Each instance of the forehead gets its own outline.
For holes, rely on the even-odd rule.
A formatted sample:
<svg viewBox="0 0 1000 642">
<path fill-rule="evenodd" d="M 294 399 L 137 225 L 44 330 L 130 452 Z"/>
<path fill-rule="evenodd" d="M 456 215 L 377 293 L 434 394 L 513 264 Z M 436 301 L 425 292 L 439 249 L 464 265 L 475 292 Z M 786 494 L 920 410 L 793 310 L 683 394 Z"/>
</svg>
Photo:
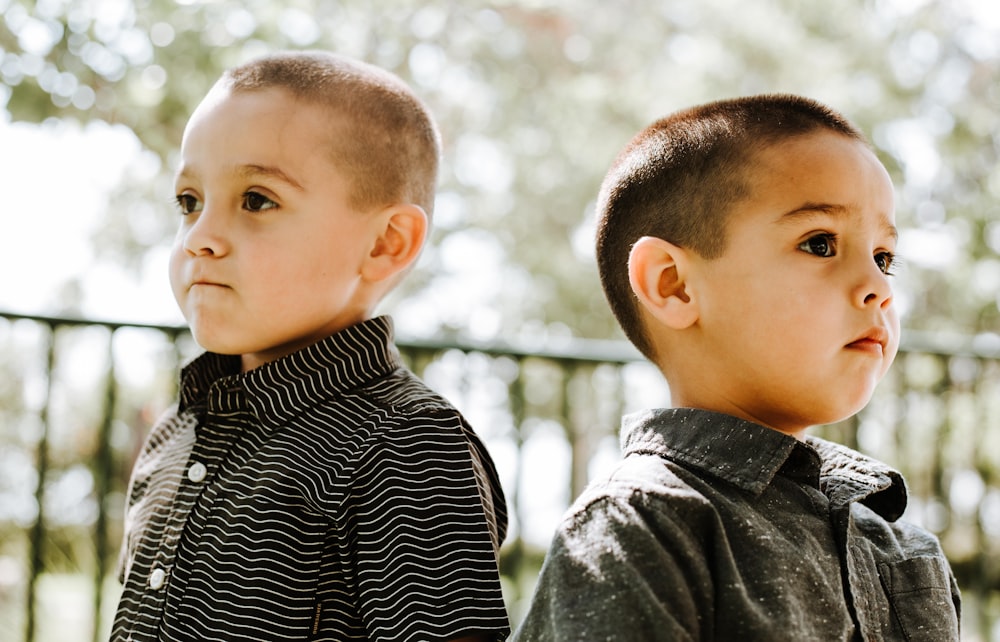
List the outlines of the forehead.
<svg viewBox="0 0 1000 642">
<path fill-rule="evenodd" d="M 275 88 L 233 91 L 222 85 L 216 85 L 194 111 L 185 129 L 181 147 L 181 165 L 178 169 L 179 174 L 206 174 L 217 171 L 236 171 L 245 166 L 277 167 L 287 174 L 306 179 L 318 169 L 327 173 L 334 168 L 330 162 L 333 132 L 340 123 L 337 115 L 317 104 L 298 99 L 287 90 Z"/>
<path fill-rule="evenodd" d="M 863 142 L 835 132 L 823 130 L 777 143 L 755 153 L 749 160 L 747 174 L 748 196 L 734 208 L 736 212 L 753 213 L 759 216 L 759 222 L 787 222 L 820 212 L 832 215 L 854 217 L 886 228 L 893 227 L 895 218 L 893 185 L 887 171 L 869 147 Z"/>
<path fill-rule="evenodd" d="M 224 85 L 216 84 L 205 97 L 192 114 L 185 129 L 183 142 L 197 135 L 205 136 L 242 128 L 248 138 L 270 135 L 302 127 L 312 129 L 314 136 L 318 130 L 329 126 L 335 119 L 334 115 L 320 106 L 297 98 L 290 91 L 277 87 L 271 87 L 249 90 L 233 90 Z"/>
</svg>

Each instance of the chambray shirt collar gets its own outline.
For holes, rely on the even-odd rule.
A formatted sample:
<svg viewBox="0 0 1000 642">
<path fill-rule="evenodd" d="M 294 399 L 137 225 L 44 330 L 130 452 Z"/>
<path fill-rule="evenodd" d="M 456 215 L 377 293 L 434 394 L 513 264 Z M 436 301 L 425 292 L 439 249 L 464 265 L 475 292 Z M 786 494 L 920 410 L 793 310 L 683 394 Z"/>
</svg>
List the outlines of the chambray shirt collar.
<svg viewBox="0 0 1000 642">
<path fill-rule="evenodd" d="M 892 522 L 902 514 L 906 504 L 906 489 L 901 475 L 887 465 L 838 444 L 808 436 L 804 442 L 766 427 L 725 414 L 689 408 L 643 410 L 623 417 L 621 434 L 622 449 L 625 456 L 635 453 L 654 454 L 703 471 L 756 495 L 761 495 L 779 473 L 816 486 L 838 507 L 858 500 Z"/>
<path fill-rule="evenodd" d="M 385 376 L 403 366 L 401 358 L 393 342 L 394 330 L 390 316 L 379 316 L 351 326 L 296 352 L 241 374 L 239 357 L 206 352 L 182 369 L 179 410 L 204 414 L 214 393 L 235 393 L 243 397 L 261 422 L 273 428 L 284 425 L 294 416 L 323 400 L 335 398 Z"/>
<path fill-rule="evenodd" d="M 821 491 L 836 505 L 857 501 L 869 507 L 889 522 L 897 521 L 906 509 L 908 493 L 902 474 L 886 464 L 839 444 L 808 436 L 806 441 L 819 453 L 822 463 L 820 482 Z"/>
</svg>

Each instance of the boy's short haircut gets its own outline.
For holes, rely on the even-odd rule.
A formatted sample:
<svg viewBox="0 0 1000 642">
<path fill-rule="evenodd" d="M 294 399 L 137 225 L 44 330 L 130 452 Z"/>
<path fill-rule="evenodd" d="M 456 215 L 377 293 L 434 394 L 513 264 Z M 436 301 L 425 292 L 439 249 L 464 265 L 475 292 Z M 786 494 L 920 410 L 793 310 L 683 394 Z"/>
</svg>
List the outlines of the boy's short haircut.
<svg viewBox="0 0 1000 642">
<path fill-rule="evenodd" d="M 218 83 L 234 92 L 278 88 L 288 91 L 296 98 L 329 109 L 331 113 L 344 117 L 343 121 L 331 120 L 331 130 L 316 134 L 327 138 L 332 151 L 332 161 L 351 183 L 350 205 L 363 211 L 403 202 L 419 205 L 430 216 L 433 210 L 440 151 L 440 137 L 433 118 L 425 105 L 400 78 L 384 70 L 369 64 L 324 51 L 303 51 L 270 54 L 226 71 Z"/>
<path fill-rule="evenodd" d="M 630 141 L 613 163 L 602 184 L 598 201 L 597 262 L 602 285 L 612 310 L 628 339 L 650 360 L 657 360 L 640 315 L 638 302 L 631 288 L 627 266 L 632 246 L 643 236 L 660 238 L 710 259 L 719 257 L 725 251 L 727 215 L 734 204 L 749 195 L 752 185 L 754 156 L 767 147 L 825 128 L 868 144 L 864 135 L 842 115 L 811 99 L 792 95 L 770 94 L 718 101 L 677 112 L 651 124 Z"/>
</svg>

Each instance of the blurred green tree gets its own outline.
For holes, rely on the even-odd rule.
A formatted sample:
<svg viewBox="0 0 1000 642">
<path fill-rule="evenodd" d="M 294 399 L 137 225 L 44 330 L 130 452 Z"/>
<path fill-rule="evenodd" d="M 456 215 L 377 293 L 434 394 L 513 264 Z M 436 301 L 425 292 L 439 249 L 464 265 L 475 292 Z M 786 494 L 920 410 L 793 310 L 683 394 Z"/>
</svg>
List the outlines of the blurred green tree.
<svg viewBox="0 0 1000 642">
<path fill-rule="evenodd" d="M 327 48 L 360 58 L 394 71 L 413 85 L 439 119 L 445 145 L 434 235 L 419 267 L 391 302 L 400 325 L 438 336 L 517 339 L 620 337 L 602 296 L 592 257 L 593 205 L 602 176 L 616 153 L 643 125 L 690 104 L 741 94 L 788 91 L 813 96 L 846 113 L 868 133 L 897 186 L 902 259 L 897 288 L 907 329 L 980 335 L 1000 342 L 1000 116 L 1000 9 L 990 0 L 846 0 L 836 3 L 796 0 L 666 2 L 641 0 L 502 0 L 497 2 L 442 0 L 241 0 L 0 0 L 0 105 L 14 121 L 36 123 L 51 119 L 110 122 L 135 132 L 157 172 L 128 174 L 107 204 L 104 223 L 92 239 L 101 260 L 138 279 L 146 254 L 169 244 L 176 224 L 171 185 L 176 151 L 187 116 L 223 69 L 265 51 L 283 48 Z M 0 346 L 0 423 L 6 427 L 0 492 L 26 499 L 23 515 L 7 516 L 5 527 L 30 522 L 31 494 L 12 485 L 33 486 L 31 453 L 40 428 L 34 413 L 42 366 L 25 355 L 25 336 L 15 333 Z M 943 408 L 950 395 L 974 394 L 994 401 L 995 371 L 948 367 L 920 392 Z M 968 431 L 951 440 L 973 455 L 946 452 L 950 466 L 971 468 L 977 456 L 993 471 L 994 433 L 977 434 L 993 410 L 961 420 Z M 919 429 L 906 447 L 931 459 L 944 453 L 914 419 L 937 421 L 948 412 L 933 414 L 911 394 L 905 420 Z M 955 558 L 963 569 L 983 569 L 980 541 L 972 538 Z M 118 414 L 125 431 L 150 423 L 129 400 Z M 70 308 L 82 297 L 84 273 L 63 288 Z M 939 475 L 910 478 L 924 495 Z M 121 399 L 148 401 L 150 392 L 124 390 Z M 949 376 L 968 389 L 942 394 Z M 115 487 L 123 487 L 127 467 L 123 462 Z M 129 453 L 135 436 L 118 438 Z M 906 374 L 915 367 L 906 361 L 895 369 Z M 77 430 L 88 435 L 96 419 Z M 992 489 L 997 475 L 983 473 Z"/>
<path fill-rule="evenodd" d="M 475 338 L 573 335 L 600 338 L 619 336 L 601 295 L 591 254 L 594 198 L 604 172 L 614 155 L 636 131 L 659 116 L 691 104 L 738 94 L 786 91 L 814 96 L 846 113 L 868 131 L 897 184 L 904 268 L 898 279 L 906 326 L 914 330 L 1000 333 L 1000 221 L 996 204 L 1000 191 L 1000 120 L 1000 12 L 989 2 L 938 0 L 852 0 L 836 4 L 780 0 L 738 4 L 717 0 L 693 3 L 587 0 L 568 4 L 547 0 L 510 0 L 502 2 L 311 0 L 278 3 L 265 0 L 198 2 L 191 0 L 0 0 L 0 102 L 15 120 L 99 119 L 129 127 L 161 163 L 160 179 L 125 182 L 108 205 L 106 223 L 94 240 L 106 258 L 131 268 L 150 247 L 168 243 L 175 223 L 169 212 L 172 159 L 188 114 L 222 69 L 264 51 L 281 48 L 328 48 L 373 62 L 400 74 L 424 97 L 439 119 L 446 144 L 434 240 L 417 272 L 393 302 L 399 315 L 419 319 L 438 336 L 472 334 Z"/>
</svg>

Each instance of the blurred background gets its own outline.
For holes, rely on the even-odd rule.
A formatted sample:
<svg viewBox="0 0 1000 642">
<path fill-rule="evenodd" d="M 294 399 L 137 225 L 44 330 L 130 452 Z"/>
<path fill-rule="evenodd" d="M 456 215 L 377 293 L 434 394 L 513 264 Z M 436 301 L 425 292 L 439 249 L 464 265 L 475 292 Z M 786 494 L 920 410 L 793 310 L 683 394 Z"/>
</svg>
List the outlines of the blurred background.
<svg viewBox="0 0 1000 642">
<path fill-rule="evenodd" d="M 1000 43 L 1000 5 L 992 0 L 707 0 L 335 1 L 0 0 L 0 535 L 0 640 L 105 640 L 118 592 L 116 565 L 124 491 L 131 463 L 150 423 L 173 401 L 177 366 L 196 353 L 166 283 L 166 255 L 177 221 L 171 185 L 176 151 L 187 116 L 223 69 L 269 50 L 322 47 L 367 60 L 399 74 L 426 100 L 443 130 L 444 158 L 433 236 L 418 268 L 383 308 L 394 315 L 406 359 L 469 416 L 497 459 L 512 508 L 512 529 L 503 552 L 505 590 L 513 621 L 519 621 L 553 527 L 587 480 L 615 463 L 620 414 L 667 401 L 664 382 L 623 342 L 601 294 L 592 253 L 594 198 L 613 155 L 645 124 L 678 108 L 729 96 L 779 91 L 807 94 L 843 112 L 867 131 L 896 184 L 901 265 L 895 282 L 904 328 L 903 351 L 872 403 L 859 417 L 816 433 L 853 445 L 904 470 L 912 495 L 907 517 L 939 533 L 965 592 L 964 640 L 1000 641 Z"/>
</svg>

